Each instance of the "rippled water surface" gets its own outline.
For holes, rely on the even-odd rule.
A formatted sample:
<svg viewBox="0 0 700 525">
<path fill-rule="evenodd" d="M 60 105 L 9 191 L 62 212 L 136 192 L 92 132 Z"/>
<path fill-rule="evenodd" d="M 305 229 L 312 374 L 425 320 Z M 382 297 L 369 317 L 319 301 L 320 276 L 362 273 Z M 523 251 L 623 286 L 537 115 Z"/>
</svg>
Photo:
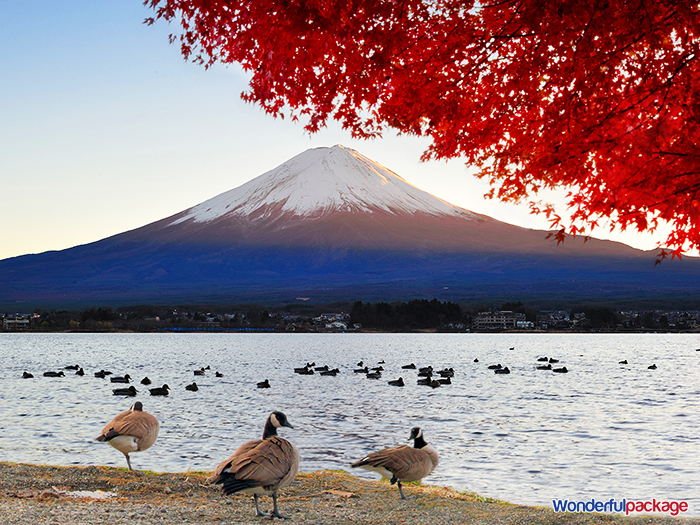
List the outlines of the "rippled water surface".
<svg viewBox="0 0 700 525">
<path fill-rule="evenodd" d="M 440 452 L 440 465 L 425 483 L 449 486 L 516 503 L 551 506 L 552 499 L 669 499 L 689 501 L 689 515 L 700 516 L 700 353 L 700 335 L 383 334 L 0 334 L 0 460 L 49 464 L 126 466 L 122 453 L 93 439 L 113 416 L 130 406 L 135 399 L 112 396 L 113 384 L 92 375 L 102 368 L 133 377 L 145 410 L 157 416 L 162 426 L 157 443 L 148 451 L 133 455 L 134 468 L 162 471 L 211 470 L 243 442 L 260 436 L 266 416 L 273 408 L 284 411 L 295 428 L 279 432 L 298 446 L 302 459 L 301 470 L 342 469 L 372 450 L 405 442 L 412 426 L 422 427 L 428 440 Z M 419 366 L 454 367 L 453 385 L 434 389 L 416 384 L 416 371 L 401 370 L 401 365 L 413 362 Z M 292 371 L 309 361 L 340 368 L 338 377 L 300 376 Z M 384 378 L 372 381 L 352 371 L 360 359 L 371 365 L 384 359 Z M 535 369 L 537 356 L 554 356 L 571 371 L 562 375 Z M 152 397 L 139 382 L 143 375 L 173 388 L 168 398 Z M 65 378 L 44 378 L 41 373 L 76 363 L 85 368 L 84 378 L 68 370 Z M 497 362 L 512 369 L 511 375 L 496 375 L 486 367 Z M 405 388 L 389 387 L 385 381 L 404 376 Z M 206 377 L 194 377 L 193 369 L 211 365 Z M 254 383 L 268 378 L 273 388 L 258 390 Z M 183 388 L 195 379 L 200 388 L 196 393 Z M 24 370 L 34 373 L 35 379 L 20 379 Z M 376 477 L 369 473 L 352 471 L 361 477 Z"/>
</svg>

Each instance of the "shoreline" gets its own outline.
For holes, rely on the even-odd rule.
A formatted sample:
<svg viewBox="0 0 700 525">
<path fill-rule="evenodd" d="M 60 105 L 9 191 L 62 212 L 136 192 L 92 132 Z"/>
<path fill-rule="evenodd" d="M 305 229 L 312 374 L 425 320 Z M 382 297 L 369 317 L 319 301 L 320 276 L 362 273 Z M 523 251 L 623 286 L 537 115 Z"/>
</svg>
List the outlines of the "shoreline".
<svg viewBox="0 0 700 525">
<path fill-rule="evenodd" d="M 164 473 L 148 472 L 138 475 L 123 468 L 96 466 L 51 466 L 0 462 L 0 509 L 5 524 L 47 523 L 77 525 L 101 523 L 113 525 L 242 523 L 253 524 L 269 521 L 255 516 L 252 497 L 241 494 L 224 496 L 219 485 L 210 485 L 206 482 L 209 472 Z M 611 524 L 700 525 L 700 518 L 650 515 L 621 516 L 612 514 L 555 512 L 549 507 L 522 506 L 484 498 L 476 494 L 432 485 L 404 484 L 404 491 L 410 500 L 400 501 L 397 488 L 384 481 L 365 480 L 344 472 L 323 470 L 310 473 L 299 473 L 293 483 L 279 493 L 279 511 L 291 517 L 294 524 L 371 524 L 388 523 L 444 525 L 462 523 L 481 525 L 496 523 L 519 525 L 560 524 Z M 271 497 L 261 497 L 261 509 L 266 511 L 271 504 Z"/>
</svg>

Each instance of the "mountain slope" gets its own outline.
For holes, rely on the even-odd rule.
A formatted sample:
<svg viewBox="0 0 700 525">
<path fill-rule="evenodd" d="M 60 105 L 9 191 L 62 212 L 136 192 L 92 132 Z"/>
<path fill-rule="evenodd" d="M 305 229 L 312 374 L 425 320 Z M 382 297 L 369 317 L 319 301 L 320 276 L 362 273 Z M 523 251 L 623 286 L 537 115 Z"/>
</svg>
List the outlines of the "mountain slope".
<svg viewBox="0 0 700 525">
<path fill-rule="evenodd" d="M 137 229 L 68 250 L 0 260 L 0 308 L 9 309 L 150 303 L 235 303 L 239 302 L 286 303 L 301 295 L 319 301 L 348 300 L 387 300 L 423 297 L 471 301 L 496 298 L 531 300 L 550 305 L 558 300 L 665 300 L 680 296 L 692 300 L 700 290 L 700 262 L 690 258 L 654 266 L 653 255 L 611 241 L 571 239 L 560 245 L 547 238 L 547 232 L 520 228 L 460 208 L 419 190 L 386 168 L 352 150 L 339 146 L 308 150 L 247 183 L 175 215 Z"/>
</svg>

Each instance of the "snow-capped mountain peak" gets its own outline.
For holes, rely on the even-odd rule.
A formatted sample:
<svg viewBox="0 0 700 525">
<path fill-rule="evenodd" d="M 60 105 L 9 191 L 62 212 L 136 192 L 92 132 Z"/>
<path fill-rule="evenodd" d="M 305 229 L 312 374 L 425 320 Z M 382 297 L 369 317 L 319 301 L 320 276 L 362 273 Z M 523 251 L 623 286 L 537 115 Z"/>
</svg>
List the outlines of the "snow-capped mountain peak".
<svg viewBox="0 0 700 525">
<path fill-rule="evenodd" d="M 187 210 L 172 225 L 191 220 L 201 223 L 214 221 L 225 216 L 264 218 L 274 211 L 301 217 L 313 218 L 340 212 L 374 213 L 380 211 L 392 214 L 419 213 L 432 215 L 471 216 L 471 212 L 452 205 L 413 186 L 392 171 L 351 149 L 337 145 L 330 148 L 318 148 L 308 150 L 239 187 L 219 195 Z"/>
</svg>

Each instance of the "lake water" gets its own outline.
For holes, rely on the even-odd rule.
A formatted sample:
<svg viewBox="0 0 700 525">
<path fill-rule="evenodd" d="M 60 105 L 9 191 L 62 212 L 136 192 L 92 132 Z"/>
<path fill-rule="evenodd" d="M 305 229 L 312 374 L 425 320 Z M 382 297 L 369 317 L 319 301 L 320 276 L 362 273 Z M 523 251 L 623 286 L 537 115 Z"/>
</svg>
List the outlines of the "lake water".
<svg viewBox="0 0 700 525">
<path fill-rule="evenodd" d="M 371 451 L 405 442 L 412 426 L 420 426 L 440 455 L 440 465 L 424 483 L 448 486 L 519 504 L 552 506 L 552 500 L 664 499 L 689 501 L 687 516 L 700 516 L 700 356 L 700 335 L 690 334 L 214 334 L 5 334 L 0 334 L 0 460 L 43 464 L 127 466 L 122 453 L 94 439 L 112 417 L 138 400 L 162 423 L 158 442 L 146 452 L 131 455 L 134 468 L 158 471 L 212 470 L 243 442 L 259 437 L 270 410 L 283 410 L 295 428 L 279 432 L 301 451 L 301 470 L 342 469 L 373 480 L 378 476 L 349 468 L 349 464 Z M 400 369 L 411 361 L 418 366 L 454 367 L 453 385 L 434 389 L 416 384 L 416 371 Z M 132 376 L 139 393 L 135 399 L 112 396 L 115 385 L 92 374 L 101 368 Z M 293 369 L 311 361 L 342 370 L 337 377 L 295 375 Z M 384 378 L 372 381 L 352 372 L 360 359 L 371 366 L 384 359 Z M 569 371 L 568 375 L 536 370 L 538 356 L 556 357 Z M 170 397 L 152 397 L 139 382 L 146 375 L 158 386 L 166 382 L 172 389 Z M 84 378 L 67 371 L 65 378 L 44 378 L 41 373 L 77 363 L 86 369 Z M 486 366 L 499 363 L 512 369 L 511 375 L 497 375 Z M 403 376 L 405 388 L 389 387 L 386 381 Z M 210 365 L 205 377 L 195 377 L 192 370 Z M 268 378 L 272 389 L 256 389 L 256 383 Z M 199 392 L 183 389 L 195 379 Z M 34 374 L 36 379 L 20 379 L 25 370 Z"/>
</svg>

